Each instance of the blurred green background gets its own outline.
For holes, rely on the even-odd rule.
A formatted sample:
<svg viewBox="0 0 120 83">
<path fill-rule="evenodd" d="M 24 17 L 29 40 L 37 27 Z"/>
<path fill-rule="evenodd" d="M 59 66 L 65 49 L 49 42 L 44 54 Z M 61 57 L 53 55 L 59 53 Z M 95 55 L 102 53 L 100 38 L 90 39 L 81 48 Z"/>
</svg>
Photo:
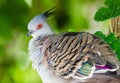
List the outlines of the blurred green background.
<svg viewBox="0 0 120 83">
<path fill-rule="evenodd" d="M 61 6 L 57 9 L 60 9 L 61 12 L 57 15 L 53 16 L 48 19 L 48 22 L 52 28 L 52 30 L 56 33 L 58 33 L 68 31 L 85 31 L 93 33 L 97 31 L 103 31 L 103 33 L 107 33 L 107 28 L 108 30 L 109 25 L 107 21 L 103 23 L 95 22 L 93 18 L 98 8 L 103 5 L 103 0 L 0 0 L 0 83 L 42 83 L 42 82 L 36 71 L 33 69 L 32 68 L 31 62 L 29 61 L 29 57 L 27 47 L 28 49 L 28 43 L 31 37 L 27 37 L 26 35 L 28 30 L 27 29 L 27 25 L 30 20 L 31 19 L 36 15 L 41 13 L 53 7 L 57 4 Z"/>
</svg>

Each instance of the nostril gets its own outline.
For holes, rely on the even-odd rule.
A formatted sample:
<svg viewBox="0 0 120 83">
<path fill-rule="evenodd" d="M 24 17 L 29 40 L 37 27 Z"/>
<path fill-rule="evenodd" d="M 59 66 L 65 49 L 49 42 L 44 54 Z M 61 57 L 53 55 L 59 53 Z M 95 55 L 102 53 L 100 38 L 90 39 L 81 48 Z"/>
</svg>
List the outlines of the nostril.
<svg viewBox="0 0 120 83">
<path fill-rule="evenodd" d="M 27 35 L 27 36 L 31 36 L 29 35 L 33 34 L 34 31 L 32 30 L 28 32 Z"/>
<path fill-rule="evenodd" d="M 31 34 L 35 31 L 32 30 L 30 32 L 29 30 L 29 34 Z"/>
</svg>

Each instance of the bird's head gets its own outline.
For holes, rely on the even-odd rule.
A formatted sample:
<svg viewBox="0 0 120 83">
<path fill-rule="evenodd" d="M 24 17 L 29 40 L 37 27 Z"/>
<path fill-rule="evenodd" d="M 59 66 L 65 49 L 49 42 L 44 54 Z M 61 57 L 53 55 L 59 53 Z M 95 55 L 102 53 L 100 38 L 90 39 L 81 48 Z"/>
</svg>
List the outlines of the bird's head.
<svg viewBox="0 0 120 83">
<path fill-rule="evenodd" d="M 28 24 L 28 29 L 29 31 L 27 35 L 32 35 L 33 37 L 40 36 L 48 35 L 53 34 L 53 33 L 50 28 L 47 22 L 46 21 L 47 18 L 53 14 L 54 14 L 54 11 L 52 11 L 53 8 L 41 14 L 34 17 Z"/>
</svg>

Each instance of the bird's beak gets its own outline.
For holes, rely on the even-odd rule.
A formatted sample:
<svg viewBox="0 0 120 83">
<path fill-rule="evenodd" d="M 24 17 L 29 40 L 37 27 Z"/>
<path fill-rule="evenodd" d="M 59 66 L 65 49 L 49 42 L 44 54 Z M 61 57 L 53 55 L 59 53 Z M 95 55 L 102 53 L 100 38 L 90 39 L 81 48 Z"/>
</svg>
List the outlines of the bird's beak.
<svg viewBox="0 0 120 83">
<path fill-rule="evenodd" d="M 30 36 L 31 35 L 30 32 L 30 30 L 26 35 L 26 36 Z"/>
<path fill-rule="evenodd" d="M 34 31 L 32 30 L 28 32 L 27 35 L 27 36 L 31 36 L 32 35 Z"/>
</svg>

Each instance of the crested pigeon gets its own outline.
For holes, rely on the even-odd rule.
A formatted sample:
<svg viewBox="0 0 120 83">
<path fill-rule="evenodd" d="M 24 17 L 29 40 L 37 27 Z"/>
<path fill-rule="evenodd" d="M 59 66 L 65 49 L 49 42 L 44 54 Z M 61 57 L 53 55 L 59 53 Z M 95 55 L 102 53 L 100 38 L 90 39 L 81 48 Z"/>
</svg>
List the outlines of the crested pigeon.
<svg viewBox="0 0 120 83">
<path fill-rule="evenodd" d="M 32 65 L 34 69 L 36 69 L 40 76 L 41 76 L 43 83 L 90 83 L 120 83 L 120 80 L 117 79 L 120 78 L 120 76 L 118 75 L 120 71 L 119 62 L 115 54 L 107 43 L 102 39 L 94 35 L 87 32 L 67 32 L 59 34 L 54 34 L 52 30 L 50 28 L 46 20 L 49 16 L 55 13 L 55 11 L 49 10 L 47 11 L 34 17 L 28 24 L 28 31 L 29 29 L 28 35 L 34 36 L 33 37 L 29 43 L 29 49 L 28 47 L 30 58 L 31 62 L 32 60 Z M 109 82 L 107 81 L 110 79 L 113 79 Z M 105 77 L 106 79 L 106 80 L 104 79 Z"/>
</svg>

